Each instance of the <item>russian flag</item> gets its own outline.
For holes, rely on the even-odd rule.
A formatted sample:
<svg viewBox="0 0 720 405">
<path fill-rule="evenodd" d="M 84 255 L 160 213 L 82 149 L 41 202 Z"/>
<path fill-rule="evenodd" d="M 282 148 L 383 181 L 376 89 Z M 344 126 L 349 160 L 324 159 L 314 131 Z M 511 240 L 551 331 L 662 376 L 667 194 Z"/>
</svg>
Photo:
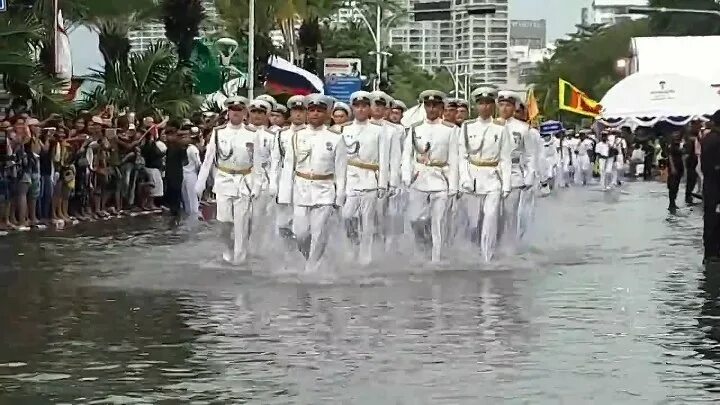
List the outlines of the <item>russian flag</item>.
<svg viewBox="0 0 720 405">
<path fill-rule="evenodd" d="M 324 86 L 322 80 L 317 76 L 297 66 L 282 58 L 275 56 L 271 56 L 268 60 L 265 70 L 266 78 L 265 87 L 269 94 L 280 94 L 303 95 L 318 93 L 322 94 L 324 90 Z"/>
</svg>

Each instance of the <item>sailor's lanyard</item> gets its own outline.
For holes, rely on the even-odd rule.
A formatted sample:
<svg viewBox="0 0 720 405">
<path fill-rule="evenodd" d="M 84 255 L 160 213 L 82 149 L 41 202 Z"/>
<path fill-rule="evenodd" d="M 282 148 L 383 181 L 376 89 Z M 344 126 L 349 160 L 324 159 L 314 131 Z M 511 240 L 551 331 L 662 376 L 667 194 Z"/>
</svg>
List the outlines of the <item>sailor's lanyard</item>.
<svg viewBox="0 0 720 405">
<path fill-rule="evenodd" d="M 233 155 L 234 151 L 230 143 L 230 151 L 226 154 L 222 152 L 219 143 L 219 130 L 217 127 L 214 131 L 215 138 L 216 154 L 215 164 L 216 168 L 219 168 L 219 159 L 226 161 L 230 159 Z M 254 151 L 248 151 L 251 168 L 254 163 Z M 252 190 L 248 184 L 245 181 L 244 183 L 250 195 L 251 200 L 252 198 Z"/>
<path fill-rule="evenodd" d="M 486 135 L 490 127 L 488 125 L 483 133 L 480 145 L 477 149 L 471 150 L 470 146 L 468 133 L 467 128 L 467 124 L 463 125 L 464 134 L 464 138 L 466 150 L 466 154 L 465 157 L 467 158 L 472 155 L 482 152 Z"/>
</svg>

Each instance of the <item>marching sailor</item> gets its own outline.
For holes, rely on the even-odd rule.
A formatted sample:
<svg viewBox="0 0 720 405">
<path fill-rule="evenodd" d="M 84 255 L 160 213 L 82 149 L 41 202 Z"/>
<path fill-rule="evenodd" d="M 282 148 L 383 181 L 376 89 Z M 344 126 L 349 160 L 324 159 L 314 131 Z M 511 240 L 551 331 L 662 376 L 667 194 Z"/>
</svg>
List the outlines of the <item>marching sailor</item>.
<svg viewBox="0 0 720 405">
<path fill-rule="evenodd" d="M 443 243 L 444 225 L 448 198 L 457 198 L 458 178 L 458 158 L 456 125 L 445 122 L 442 118 L 446 96 L 443 92 L 432 90 L 426 90 L 420 94 L 419 99 L 423 103 L 426 114 L 426 119 L 410 127 L 403 146 L 402 181 L 409 189 L 407 213 L 415 234 L 416 241 L 426 246 L 431 245 L 431 257 L 434 262 L 440 261 Z"/>
<path fill-rule="evenodd" d="M 403 126 L 401 122 L 404 112 L 407 111 L 407 107 L 403 101 L 399 100 L 392 100 L 388 117 L 388 121 L 394 124 Z M 403 135 L 404 133 L 404 127 L 403 129 Z"/>
<path fill-rule="evenodd" d="M 340 126 L 348 122 L 352 119 L 352 111 L 350 107 L 346 103 L 340 102 L 335 102 L 333 107 L 332 118 L 333 124 L 336 126 Z M 335 129 L 339 129 L 339 127 L 335 127 Z"/>
<path fill-rule="evenodd" d="M 533 187 L 536 174 L 534 154 L 536 150 L 535 142 L 530 133 L 528 124 L 513 117 L 520 102 L 520 97 L 512 91 L 499 91 L 498 96 L 498 103 L 500 119 L 504 124 L 511 136 L 513 146 L 511 154 L 512 165 L 511 172 L 511 192 L 503 202 L 502 219 L 503 225 L 501 229 L 507 240 L 514 244 L 518 241 L 519 230 L 518 224 L 519 218 L 519 205 L 522 190 Z"/>
<path fill-rule="evenodd" d="M 454 98 L 447 98 L 445 105 L 445 109 L 443 113 L 443 119 L 448 122 L 456 124 L 456 119 L 458 104 L 458 99 Z"/>
<path fill-rule="evenodd" d="M 621 185 L 621 180 L 623 177 L 625 166 L 625 157 L 627 154 L 627 143 L 620 130 L 612 128 L 608 137 L 608 142 L 610 149 L 610 157 L 607 164 L 611 166 L 608 170 L 610 170 L 612 187 L 619 186 Z"/>
<path fill-rule="evenodd" d="M 257 131 L 247 130 L 243 124 L 249 102 L 245 97 L 233 96 L 224 101 L 228 112 L 229 122 L 224 126 L 215 128 L 208 144 L 195 188 L 195 192 L 200 196 L 204 192 L 206 181 L 214 165 L 217 169 L 213 184 L 213 191 L 216 195 L 217 207 L 217 220 L 222 223 L 222 235 L 227 248 L 223 253 L 223 259 L 235 263 L 243 262 L 246 258 L 247 254 L 253 198 L 258 195 L 261 182 L 256 178 L 261 169 L 259 163 L 254 157 L 254 150 L 257 139 Z"/>
<path fill-rule="evenodd" d="M 511 188 L 510 178 L 512 165 L 511 152 L 513 148 L 512 140 L 506 128 L 493 122 L 493 116 L 497 94 L 495 89 L 488 87 L 480 87 L 470 94 L 477 104 L 478 119 L 467 121 L 462 125 L 458 142 L 460 191 L 463 192 L 472 242 L 479 244 L 482 256 L 486 262 L 490 261 L 494 253 L 498 234 L 498 227 L 500 215 L 501 199 L 509 195 Z"/>
<path fill-rule="evenodd" d="M 270 195 L 275 196 L 277 204 L 275 212 L 276 227 L 280 236 L 287 240 L 293 237 L 292 226 L 293 213 L 292 198 L 292 188 L 294 172 L 292 156 L 287 153 L 290 148 L 291 141 L 295 133 L 305 128 L 306 117 L 305 96 L 296 95 L 289 98 L 287 102 L 290 116 L 290 126 L 279 131 L 272 151 L 270 176 L 271 180 Z"/>
<path fill-rule="evenodd" d="M 274 196 L 269 193 L 272 181 L 270 176 L 272 159 L 271 156 L 275 143 L 277 135 L 266 126 L 269 121 L 269 114 L 272 110 L 272 104 L 262 99 L 257 98 L 248 105 L 249 112 L 248 123 L 245 128 L 249 131 L 256 132 L 257 136 L 257 142 L 254 149 L 254 158 L 259 167 L 259 171 L 255 173 L 260 183 L 259 189 L 260 193 L 254 201 L 254 213 L 256 216 L 257 223 L 267 222 L 268 218 L 271 218 L 274 205 L 273 202 Z"/>
<path fill-rule="evenodd" d="M 286 120 L 288 112 L 287 107 L 283 105 L 278 103 L 274 103 L 269 118 L 270 125 L 269 126 L 270 131 L 277 133 L 282 129 L 286 127 Z"/>
<path fill-rule="evenodd" d="M 561 187 L 568 187 L 572 181 L 576 169 L 575 166 L 575 152 L 578 142 L 573 136 L 574 132 L 573 130 L 566 130 L 563 137 L 560 140 L 561 176 Z"/>
<path fill-rule="evenodd" d="M 522 240 L 530 226 L 534 217 L 536 193 L 540 186 L 539 176 L 536 175 L 532 186 L 521 191 L 518 217 L 518 237 Z M 533 159 L 532 165 L 538 170 L 539 162 L 543 147 L 543 142 L 539 132 L 536 128 L 529 126 L 529 137 L 532 141 L 532 146 L 533 150 L 530 159 Z M 516 119 L 523 122 L 529 122 L 527 109 L 523 102 L 519 101 L 515 116 Z"/>
<path fill-rule="evenodd" d="M 390 154 L 388 160 L 389 170 L 386 182 L 387 193 L 380 196 L 378 203 L 377 218 L 381 225 L 378 230 L 385 239 L 387 250 L 392 247 L 396 234 L 402 233 L 403 216 L 398 193 L 398 188 L 400 184 L 402 157 L 402 141 L 404 137 L 404 126 L 393 123 L 385 119 L 387 110 L 392 106 L 393 99 L 382 91 L 374 91 L 370 93 L 371 104 L 370 113 L 372 122 L 382 126 L 385 134 L 383 137 Z"/>
<path fill-rule="evenodd" d="M 353 112 L 355 119 L 340 128 L 348 155 L 347 167 L 346 200 L 342 208 L 342 216 L 345 221 L 348 238 L 355 244 L 359 244 L 358 261 L 363 265 L 369 264 L 372 258 L 372 247 L 375 234 L 376 218 L 378 199 L 384 197 L 389 183 L 389 172 L 390 144 L 385 137 L 389 136 L 380 122 L 369 120 L 372 99 L 370 93 L 363 91 L 357 91 L 350 96 Z"/>
<path fill-rule="evenodd" d="M 592 168 L 590 156 L 594 149 L 593 142 L 588 136 L 591 130 L 584 129 L 579 132 L 580 139 L 576 149 L 576 160 L 575 183 L 578 184 L 586 185 L 592 180 Z"/>
<path fill-rule="evenodd" d="M 541 183 L 541 188 L 546 194 L 555 187 L 555 178 L 557 174 L 557 167 L 559 163 L 559 155 L 556 147 L 554 134 L 562 130 L 562 124 L 556 121 L 543 122 L 540 126 L 540 132 L 543 139 L 543 149 L 540 155 L 538 170 Z"/>
<path fill-rule="evenodd" d="M 457 108 L 455 120 L 455 123 L 459 126 L 468 119 L 469 115 L 469 102 L 463 99 L 457 99 Z"/>
<path fill-rule="evenodd" d="M 610 156 L 610 146 L 608 142 L 608 134 L 607 130 L 602 130 L 600 140 L 595 147 L 595 154 L 597 162 L 599 174 L 600 174 L 600 185 L 603 189 L 608 190 L 611 188 L 608 175 L 612 173 L 613 165 Z"/>
<path fill-rule="evenodd" d="M 329 130 L 325 124 L 333 105 L 332 101 L 326 96 L 319 94 L 311 94 L 306 97 L 305 102 L 307 113 L 307 126 L 292 135 L 290 144 L 285 153 L 291 157 L 293 172 L 293 180 L 290 184 L 281 183 L 281 193 L 292 193 L 293 209 L 293 230 L 297 240 L 299 250 L 307 260 L 306 271 L 313 271 L 317 269 L 323 256 L 329 236 L 328 220 L 336 208 L 344 204 L 345 198 L 347 167 L 347 152 L 343 138 L 340 134 Z M 292 191 L 282 190 L 288 186 L 292 186 Z"/>
</svg>

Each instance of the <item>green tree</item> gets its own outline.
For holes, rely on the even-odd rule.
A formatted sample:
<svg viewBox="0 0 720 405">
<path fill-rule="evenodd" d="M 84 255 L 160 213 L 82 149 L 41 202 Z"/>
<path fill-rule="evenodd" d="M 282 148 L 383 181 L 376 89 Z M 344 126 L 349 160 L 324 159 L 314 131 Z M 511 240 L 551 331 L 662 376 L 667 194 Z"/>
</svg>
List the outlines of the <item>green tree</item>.
<svg viewBox="0 0 720 405">
<path fill-rule="evenodd" d="M 194 39 L 200 35 L 200 26 L 206 15 L 203 5 L 201 0 L 164 0 L 162 5 L 163 13 L 163 20 L 165 27 L 165 34 L 169 41 L 175 44 L 178 53 L 179 63 L 184 64 L 188 63 L 192 53 Z"/>
<path fill-rule="evenodd" d="M 94 93 L 86 95 L 83 101 L 87 109 L 94 110 L 109 105 L 113 105 L 120 110 L 127 108 L 141 117 L 146 116 L 160 117 L 165 114 L 176 117 L 187 117 L 199 107 L 200 100 L 198 96 L 192 94 L 188 85 L 193 79 L 191 70 L 188 66 L 178 65 L 178 57 L 173 47 L 166 43 L 156 43 L 144 52 L 130 54 L 127 64 L 117 60 L 113 65 L 106 66 L 104 72 L 96 72 L 91 79 L 101 84 Z"/>
<path fill-rule="evenodd" d="M 707 15 L 687 13 L 658 13 L 650 15 L 650 30 L 653 36 L 699 36 L 716 35 L 720 34 L 720 18 L 716 15 Z M 649 5 L 653 7 L 659 7 L 708 10 L 720 10 L 720 5 L 713 0 L 650 0 Z"/>
<path fill-rule="evenodd" d="M 596 25 L 588 26 L 578 26 L 577 31 L 568 38 L 557 41 L 557 49 L 552 57 L 540 63 L 532 81 L 535 85 L 536 93 L 543 115 L 547 117 L 556 117 L 558 113 L 558 79 L 562 78 L 570 82 L 594 99 L 599 101 L 610 88 L 621 79 L 614 70 L 617 59 L 628 56 L 631 38 L 649 35 L 648 21 L 644 20 L 629 21 L 606 27 Z M 578 116 L 571 119 L 578 120 L 582 117 Z"/>
</svg>

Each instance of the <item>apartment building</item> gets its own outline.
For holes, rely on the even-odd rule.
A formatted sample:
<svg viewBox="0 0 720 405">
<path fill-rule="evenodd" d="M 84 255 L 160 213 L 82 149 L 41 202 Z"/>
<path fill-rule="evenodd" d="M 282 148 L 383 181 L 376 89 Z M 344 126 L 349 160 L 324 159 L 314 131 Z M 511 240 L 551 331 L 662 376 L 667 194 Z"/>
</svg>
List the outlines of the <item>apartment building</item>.
<svg viewBox="0 0 720 405">
<path fill-rule="evenodd" d="M 407 9 L 411 15 L 406 23 L 391 30 L 389 37 L 390 45 L 399 48 L 413 56 L 421 67 L 430 71 L 445 68 L 449 61 L 459 61 L 458 70 L 462 74 L 470 74 L 471 83 L 492 83 L 500 85 L 508 82 L 508 57 L 509 35 L 508 0 L 454 0 L 450 1 L 406 0 Z M 467 10 L 475 6 L 492 6 L 495 10 L 495 14 L 479 15 L 470 15 Z M 433 13 L 433 21 L 417 21 L 425 20 L 427 16 L 422 17 L 422 10 L 447 10 L 447 12 Z"/>
<path fill-rule="evenodd" d="M 591 9 L 591 15 L 589 19 L 590 23 L 612 25 L 622 21 L 639 19 L 645 17 L 642 15 L 633 15 L 628 12 L 628 8 L 633 7 L 637 7 L 648 6 L 648 0 L 594 0 Z"/>
<path fill-rule="evenodd" d="M 147 49 L 153 43 L 166 40 L 164 24 L 160 22 L 146 23 L 141 29 L 130 31 L 129 36 L 132 52 L 141 52 Z M 206 23 L 204 29 L 205 33 L 211 33 L 216 31 L 217 21 L 219 17 L 217 11 L 214 0 L 203 0 L 206 16 Z"/>
</svg>

